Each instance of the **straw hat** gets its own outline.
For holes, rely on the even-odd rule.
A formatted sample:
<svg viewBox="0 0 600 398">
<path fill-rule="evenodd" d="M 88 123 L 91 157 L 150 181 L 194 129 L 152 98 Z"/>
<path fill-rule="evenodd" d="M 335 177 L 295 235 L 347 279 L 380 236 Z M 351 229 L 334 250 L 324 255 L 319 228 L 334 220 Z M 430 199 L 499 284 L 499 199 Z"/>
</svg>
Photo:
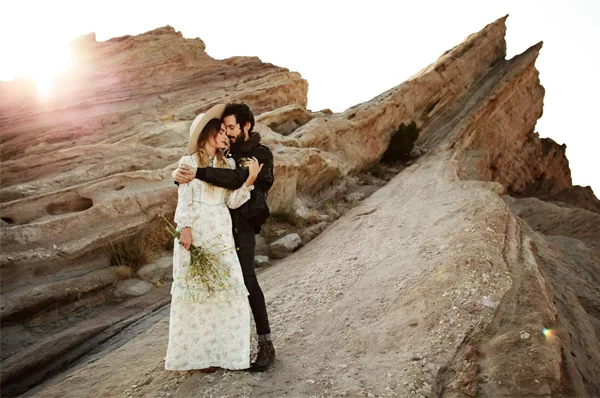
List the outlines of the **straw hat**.
<svg viewBox="0 0 600 398">
<path fill-rule="evenodd" d="M 225 104 L 218 104 L 209 109 L 206 113 L 200 114 L 195 118 L 190 127 L 190 140 L 188 146 L 188 155 L 191 155 L 197 152 L 198 148 L 198 140 L 199 136 L 203 129 L 210 120 L 215 119 L 221 119 L 225 109 Z"/>
</svg>

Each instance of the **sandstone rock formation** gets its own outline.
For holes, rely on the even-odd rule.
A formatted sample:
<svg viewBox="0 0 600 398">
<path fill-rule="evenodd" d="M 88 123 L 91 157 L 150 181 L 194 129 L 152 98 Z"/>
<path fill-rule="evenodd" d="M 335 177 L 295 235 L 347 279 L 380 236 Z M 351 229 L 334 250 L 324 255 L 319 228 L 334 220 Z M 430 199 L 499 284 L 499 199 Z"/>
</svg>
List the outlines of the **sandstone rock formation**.
<svg viewBox="0 0 600 398">
<path fill-rule="evenodd" d="M 117 240 L 136 231 L 158 213 L 170 213 L 177 194 L 165 168 L 172 165 L 182 156 L 190 120 L 214 103 L 245 99 L 259 112 L 291 104 L 306 106 L 307 83 L 299 75 L 252 58 L 217 61 L 204 52 L 204 43 L 198 39 L 185 39 L 168 26 L 137 36 L 112 39 L 106 42 L 96 42 L 93 37 L 80 38 L 75 44 L 78 56 L 74 73 L 59 82 L 57 99 L 46 104 L 29 101 L 22 97 L 5 95 L 11 90 L 19 92 L 11 83 L 2 84 L 2 181 L 0 214 L 9 228 L 3 228 L 2 290 L 7 293 L 23 286 L 39 284 L 59 267 L 61 272 L 85 273 L 107 265 L 96 252 L 110 239 Z"/>
<path fill-rule="evenodd" d="M 263 124 L 270 128 L 273 131 L 286 136 L 292 133 L 299 127 L 304 125 L 317 116 L 323 116 L 332 114 L 331 110 L 326 110 L 315 113 L 309 111 L 303 107 L 296 105 L 289 105 L 272 111 L 263 113 L 256 118 L 256 122 Z"/>
<path fill-rule="evenodd" d="M 186 143 L 186 129 L 193 116 L 216 102 L 244 98 L 259 114 L 257 128 L 274 151 L 276 182 L 268 198 L 273 212 L 300 210 L 327 197 L 349 177 L 380 161 L 400 123 L 415 122 L 421 131 L 417 144 L 426 152 L 414 164 L 338 220 L 307 245 L 261 274 L 277 339 L 279 363 L 257 383 L 248 374 L 223 372 L 207 378 L 196 375 L 183 379 L 162 369 L 168 319 L 160 322 L 146 334 L 36 391 L 40 397 L 74 396 L 72 391 L 85 391 L 92 397 L 135 393 L 139 396 L 178 395 L 401 396 L 600 396 L 600 302 L 598 295 L 600 268 L 598 200 L 590 189 L 572 186 L 564 145 L 540 138 L 533 128 L 542 111 L 544 94 L 535 65 L 541 43 L 506 61 L 505 18 L 500 19 L 472 35 L 401 85 L 339 114 L 306 111 L 306 82 L 297 74 L 244 56 L 216 62 L 205 53 L 202 40 L 186 40 L 169 27 L 97 44 L 92 36 L 77 42 L 85 70 L 62 83 L 68 87 L 52 108 L 35 106 L 27 96 L 16 98 L 3 112 L 2 153 L 9 155 L 2 165 L 1 216 L 8 225 L 2 226 L 2 319 L 19 324 L 49 304 L 84 299 L 54 288 L 97 272 L 106 273 L 89 294 L 114 281 L 115 271 L 102 251 L 107 242 L 136 233 L 159 214 L 173 211 L 176 193 L 168 175 Z M 18 360 L 30 360 L 27 370 L 44 365 L 31 360 L 36 346 L 24 339 L 29 354 L 3 356 L 2 384 L 13 382 L 19 374 Z M 130 365 L 128 373 L 114 372 L 114 366 Z M 43 294 L 29 294 L 32 286 Z"/>
<path fill-rule="evenodd" d="M 112 285 L 119 277 L 109 259 L 108 246 L 143 231 L 159 214 L 172 215 L 177 193 L 169 174 L 187 146 L 189 125 L 195 116 L 216 103 L 245 99 L 259 113 L 290 105 L 306 106 L 308 84 L 299 74 L 261 61 L 257 58 L 235 57 L 221 61 L 210 58 L 201 39 L 185 39 L 170 26 L 135 36 L 128 36 L 97 43 L 93 34 L 73 42 L 75 59 L 73 71 L 56 84 L 56 97 L 38 102 L 34 89 L 21 81 L 0 84 L 0 149 L 2 156 L 0 199 L 2 254 L 0 258 L 2 302 L 0 312 L 2 323 L 2 382 L 4 386 L 20 377 L 17 371 L 5 373 L 5 369 L 17 369 L 20 359 L 11 355 L 18 349 L 37 347 L 35 342 L 46 335 L 64 333 L 68 324 L 53 317 L 35 331 L 23 333 L 22 325 L 42 310 L 75 313 L 103 304 L 112 294 Z M 32 363 L 39 368 L 66 350 L 57 346 L 57 352 L 38 356 Z M 74 302 L 86 302 L 77 310 L 69 307 Z"/>
</svg>

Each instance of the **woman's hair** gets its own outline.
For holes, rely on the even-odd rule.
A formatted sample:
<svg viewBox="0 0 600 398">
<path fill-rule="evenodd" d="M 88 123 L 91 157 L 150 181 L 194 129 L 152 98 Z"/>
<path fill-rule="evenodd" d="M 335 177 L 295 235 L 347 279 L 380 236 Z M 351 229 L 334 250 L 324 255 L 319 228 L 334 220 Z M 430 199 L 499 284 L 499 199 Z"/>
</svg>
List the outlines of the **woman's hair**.
<svg viewBox="0 0 600 398">
<path fill-rule="evenodd" d="M 221 120 L 216 118 L 211 120 L 205 125 L 198 138 L 198 149 L 197 154 L 199 167 L 210 167 L 210 158 L 204 147 L 205 145 L 211 137 L 215 137 L 221 129 Z M 212 167 L 223 168 L 229 168 L 225 156 L 221 150 L 217 150 L 215 163 Z"/>
</svg>

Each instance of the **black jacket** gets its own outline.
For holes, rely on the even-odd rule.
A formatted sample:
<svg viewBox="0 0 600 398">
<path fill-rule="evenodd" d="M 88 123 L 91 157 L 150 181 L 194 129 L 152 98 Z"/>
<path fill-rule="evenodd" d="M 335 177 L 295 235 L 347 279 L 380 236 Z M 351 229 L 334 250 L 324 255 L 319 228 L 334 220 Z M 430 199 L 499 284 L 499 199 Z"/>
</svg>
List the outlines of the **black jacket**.
<svg viewBox="0 0 600 398">
<path fill-rule="evenodd" d="M 251 196 L 260 195 L 266 195 L 273 184 L 274 180 L 273 163 L 273 154 L 267 146 L 260 143 L 261 137 L 259 133 L 255 132 L 232 154 L 237 166 L 236 169 L 227 169 L 206 167 L 197 169 L 196 178 L 217 186 L 232 190 L 240 188 L 245 182 L 248 177 L 248 169 L 240 167 L 240 159 L 252 157 L 256 157 L 259 163 L 264 165 L 257 177 Z M 244 215 L 251 200 L 239 208 L 231 210 L 232 221 L 235 233 L 254 230 L 255 233 L 260 232 L 260 225 L 251 225 Z"/>
</svg>

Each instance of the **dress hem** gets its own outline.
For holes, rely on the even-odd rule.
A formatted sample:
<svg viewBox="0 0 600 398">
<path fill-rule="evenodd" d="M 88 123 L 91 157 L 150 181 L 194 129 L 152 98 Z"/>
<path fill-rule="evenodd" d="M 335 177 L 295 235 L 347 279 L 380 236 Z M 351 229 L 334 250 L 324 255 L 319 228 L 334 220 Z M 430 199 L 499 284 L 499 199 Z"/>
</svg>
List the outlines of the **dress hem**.
<svg viewBox="0 0 600 398">
<path fill-rule="evenodd" d="M 250 368 L 250 364 L 238 367 L 234 366 L 229 366 L 212 363 L 211 364 L 201 365 L 193 365 L 188 367 L 174 368 L 168 368 L 165 364 L 165 370 L 172 371 L 181 371 L 198 370 L 210 367 L 216 367 L 227 370 L 246 370 Z"/>
</svg>

